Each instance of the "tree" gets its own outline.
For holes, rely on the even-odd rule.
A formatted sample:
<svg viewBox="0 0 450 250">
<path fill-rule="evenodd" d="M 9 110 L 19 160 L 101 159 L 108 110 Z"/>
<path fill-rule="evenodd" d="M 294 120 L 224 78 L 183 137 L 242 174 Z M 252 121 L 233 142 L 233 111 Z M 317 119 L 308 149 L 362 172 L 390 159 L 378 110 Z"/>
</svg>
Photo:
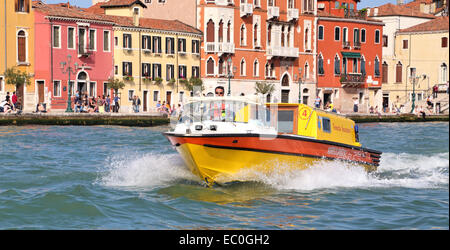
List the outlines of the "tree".
<svg viewBox="0 0 450 250">
<path fill-rule="evenodd" d="M 19 70 L 14 67 L 10 68 L 9 68 L 4 72 L 5 80 L 6 78 L 6 83 L 12 85 L 16 86 L 17 89 L 21 87 L 23 85 L 28 85 L 31 83 L 30 80 L 30 76 L 27 72 L 23 72 Z"/>
<path fill-rule="evenodd" d="M 265 82 L 256 82 L 255 87 L 256 92 L 260 94 L 265 95 L 270 94 L 274 92 L 275 88 L 274 84 L 272 84 Z"/>
<path fill-rule="evenodd" d="M 180 83 L 184 84 L 186 88 L 190 91 L 194 91 L 194 89 L 198 87 L 202 90 L 204 90 L 203 83 L 201 79 L 200 78 L 192 77 L 188 80 L 190 81 L 184 80 L 180 80 Z"/>
<path fill-rule="evenodd" d="M 121 89 L 123 89 L 125 87 L 125 83 L 122 81 L 116 78 L 110 78 L 108 81 L 108 86 L 112 89 L 114 89 L 116 95 L 117 93 L 118 95 L 118 90 Z"/>
</svg>

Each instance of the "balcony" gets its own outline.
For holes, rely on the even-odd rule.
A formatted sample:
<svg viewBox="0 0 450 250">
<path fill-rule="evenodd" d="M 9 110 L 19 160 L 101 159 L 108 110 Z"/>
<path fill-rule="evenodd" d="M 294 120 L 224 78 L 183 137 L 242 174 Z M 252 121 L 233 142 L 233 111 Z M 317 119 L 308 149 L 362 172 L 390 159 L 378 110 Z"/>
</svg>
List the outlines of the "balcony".
<svg viewBox="0 0 450 250">
<path fill-rule="evenodd" d="M 279 7 L 271 6 L 269 6 L 267 12 L 267 17 L 268 15 L 267 19 L 269 19 L 269 20 L 274 18 L 275 19 L 279 18 Z"/>
<path fill-rule="evenodd" d="M 299 10 L 297 9 L 292 8 L 288 8 L 287 15 L 287 19 L 288 23 L 290 21 L 297 20 L 299 17 Z"/>
<path fill-rule="evenodd" d="M 357 73 L 345 73 L 340 75 L 340 81 L 344 88 L 345 87 L 357 87 L 362 84 L 364 84 L 366 75 L 365 74 Z"/>
<path fill-rule="evenodd" d="M 214 3 L 218 5 L 223 6 L 234 5 L 234 4 L 233 0 L 207 0 L 207 3 Z"/>
<path fill-rule="evenodd" d="M 235 47 L 234 43 L 215 42 L 206 42 L 206 53 L 218 53 L 219 55 L 219 56 L 223 54 L 234 54 L 235 52 Z"/>
<path fill-rule="evenodd" d="M 253 14 L 253 5 L 251 4 L 245 3 L 241 3 L 240 8 L 240 17 L 243 17 L 248 16 Z"/>
<path fill-rule="evenodd" d="M 346 49 L 350 48 L 350 42 L 348 41 L 343 41 L 342 46 L 344 49 L 348 48 Z"/>
<path fill-rule="evenodd" d="M 354 49 L 361 49 L 361 42 L 355 41 L 354 44 Z"/>
<path fill-rule="evenodd" d="M 344 16 L 345 18 L 356 19 L 365 20 L 367 17 L 367 12 L 363 10 L 357 11 L 348 9 L 344 9 Z"/>
<path fill-rule="evenodd" d="M 78 57 L 88 57 L 93 53 L 90 51 L 86 48 L 84 48 L 81 44 L 78 49 Z"/>
<path fill-rule="evenodd" d="M 296 58 L 299 56 L 299 48 L 293 47 L 287 47 L 275 46 L 271 46 L 273 47 L 268 47 L 267 52 L 267 56 L 271 58 L 274 57 L 282 57 L 289 58 L 287 57 Z"/>
</svg>

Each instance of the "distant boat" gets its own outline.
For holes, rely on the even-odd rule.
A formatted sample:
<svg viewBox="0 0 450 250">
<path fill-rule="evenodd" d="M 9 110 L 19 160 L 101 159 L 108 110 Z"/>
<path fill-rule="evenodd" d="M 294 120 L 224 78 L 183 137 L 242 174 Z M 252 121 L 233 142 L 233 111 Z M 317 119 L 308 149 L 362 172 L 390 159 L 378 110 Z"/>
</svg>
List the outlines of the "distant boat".
<svg viewBox="0 0 450 250">
<path fill-rule="evenodd" d="M 239 181 L 239 173 L 246 170 L 269 171 L 281 166 L 289 166 L 301 169 L 307 168 L 319 160 L 339 160 L 355 163 L 362 166 L 368 171 L 377 170 L 382 152 L 361 147 L 358 136 L 358 126 L 351 120 L 337 114 L 323 111 L 301 104 L 262 104 L 257 102 L 256 98 L 236 97 L 201 97 L 190 100 L 184 107 L 177 124 L 173 130 L 163 133 L 180 154 L 191 171 L 209 185 L 226 182 Z"/>
</svg>

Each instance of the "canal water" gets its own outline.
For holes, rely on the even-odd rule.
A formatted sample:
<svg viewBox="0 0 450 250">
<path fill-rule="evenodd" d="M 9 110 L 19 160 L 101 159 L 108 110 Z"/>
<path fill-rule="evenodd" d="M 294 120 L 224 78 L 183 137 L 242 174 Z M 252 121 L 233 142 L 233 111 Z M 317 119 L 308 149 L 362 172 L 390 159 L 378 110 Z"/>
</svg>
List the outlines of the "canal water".
<svg viewBox="0 0 450 250">
<path fill-rule="evenodd" d="M 380 167 L 375 173 L 367 174 L 359 167 L 337 161 L 329 163 L 319 162 L 310 170 L 255 175 L 253 181 L 212 188 L 207 188 L 186 169 L 180 157 L 161 134 L 168 127 L 145 128 L 111 127 L 106 126 L 88 127 L 31 126 L 21 127 L 0 127 L 0 229 L 320 229 L 449 229 L 449 123 L 373 123 L 360 125 L 360 138 L 365 147 L 383 151 Z"/>
</svg>

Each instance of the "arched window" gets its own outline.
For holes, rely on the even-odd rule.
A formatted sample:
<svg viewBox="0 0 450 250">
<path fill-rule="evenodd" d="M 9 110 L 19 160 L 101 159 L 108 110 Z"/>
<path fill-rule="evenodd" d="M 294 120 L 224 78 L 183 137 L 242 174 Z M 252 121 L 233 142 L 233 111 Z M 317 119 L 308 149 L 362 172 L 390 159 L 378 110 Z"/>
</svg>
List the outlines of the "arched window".
<svg viewBox="0 0 450 250">
<path fill-rule="evenodd" d="M 223 75 L 224 73 L 224 67 L 223 60 L 224 59 L 220 58 L 218 64 L 218 71 L 219 75 Z"/>
<path fill-rule="evenodd" d="M 364 77 L 366 74 L 365 59 L 363 55 L 360 60 L 361 75 L 362 74 Z"/>
<path fill-rule="evenodd" d="M 241 25 L 240 34 L 240 45 L 242 46 L 246 46 L 246 40 L 247 42 L 246 33 L 246 28 L 245 24 L 243 24 Z"/>
<path fill-rule="evenodd" d="M 281 85 L 284 86 L 289 86 L 289 78 L 288 74 L 285 74 L 282 79 Z"/>
<path fill-rule="evenodd" d="M 219 42 L 223 42 L 223 34 L 224 24 L 222 20 L 221 19 L 219 23 L 218 40 Z"/>
<path fill-rule="evenodd" d="M 399 61 L 396 66 L 396 83 L 401 83 L 402 81 L 402 65 L 400 61 Z"/>
<path fill-rule="evenodd" d="M 336 55 L 334 59 L 334 74 L 336 75 L 340 75 L 340 58 Z"/>
<path fill-rule="evenodd" d="M 229 21 L 227 25 L 227 42 L 230 43 L 231 41 L 231 21 Z"/>
<path fill-rule="evenodd" d="M 448 72 L 447 65 L 444 63 L 442 63 L 441 66 L 441 83 L 447 83 L 448 79 Z"/>
<path fill-rule="evenodd" d="M 306 62 L 304 68 L 304 79 L 309 79 L 310 75 L 309 72 L 310 74 L 309 70 L 309 66 L 308 62 Z"/>
<path fill-rule="evenodd" d="M 253 66 L 253 75 L 256 77 L 260 76 L 259 75 L 259 63 L 257 59 L 255 59 Z"/>
<path fill-rule="evenodd" d="M 285 47 L 285 27 L 283 26 L 281 30 L 281 46 L 284 47 Z"/>
<path fill-rule="evenodd" d="M 207 62 L 207 75 L 214 75 L 214 68 L 215 64 L 213 59 L 210 57 Z"/>
<path fill-rule="evenodd" d="M 382 65 L 382 83 L 388 83 L 388 65 L 385 61 Z"/>
<path fill-rule="evenodd" d="M 272 45 L 271 44 L 271 38 L 272 38 L 271 36 L 272 24 L 269 24 L 268 27 L 267 36 L 268 46 Z"/>
<path fill-rule="evenodd" d="M 322 55 L 319 55 L 318 60 L 318 74 L 320 75 L 324 75 L 324 70 L 323 59 Z"/>
<path fill-rule="evenodd" d="M 215 41 L 215 37 L 214 22 L 210 19 L 207 24 L 207 34 L 206 34 L 207 36 L 206 41 L 209 42 L 213 42 Z"/>
<path fill-rule="evenodd" d="M 246 74 L 246 64 L 245 59 L 242 59 L 240 65 L 240 74 L 241 76 L 245 76 Z"/>
<path fill-rule="evenodd" d="M 375 77 L 379 77 L 380 75 L 380 63 L 378 57 L 375 58 L 374 73 Z"/>
<path fill-rule="evenodd" d="M 17 33 L 17 59 L 19 63 L 23 63 L 27 61 L 26 44 L 27 44 L 26 41 L 27 40 L 25 31 L 21 30 Z"/>
</svg>

